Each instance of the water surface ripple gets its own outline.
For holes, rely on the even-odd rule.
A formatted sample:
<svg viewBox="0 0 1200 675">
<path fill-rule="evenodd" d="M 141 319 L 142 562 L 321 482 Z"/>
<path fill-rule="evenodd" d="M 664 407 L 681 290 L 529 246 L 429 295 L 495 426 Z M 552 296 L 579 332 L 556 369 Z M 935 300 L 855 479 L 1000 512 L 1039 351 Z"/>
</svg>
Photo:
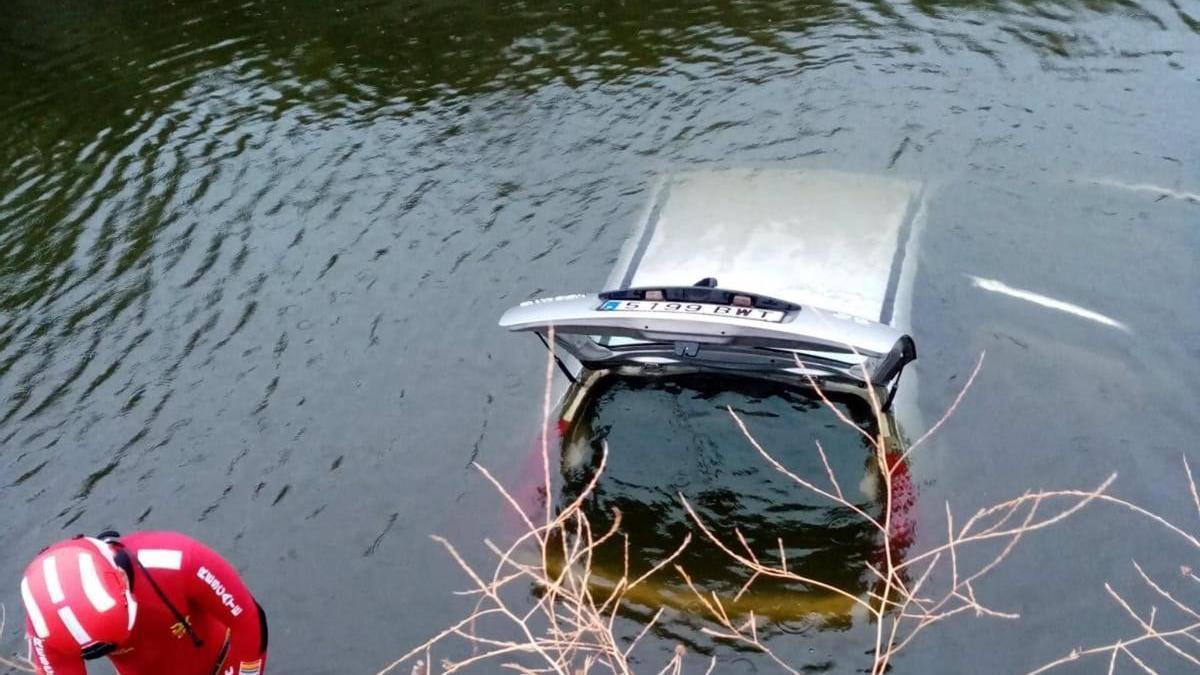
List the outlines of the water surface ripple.
<svg viewBox="0 0 1200 675">
<path fill-rule="evenodd" d="M 273 614 L 274 667 L 288 673 L 369 672 L 459 615 L 463 580 L 425 536 L 436 531 L 470 544 L 493 532 L 498 501 L 468 466 L 471 458 L 510 473 L 535 436 L 542 356 L 531 343 L 500 333 L 494 322 L 505 307 L 538 292 L 594 290 L 603 281 L 653 175 L 705 163 L 811 165 L 928 179 L 975 207 L 930 216 L 925 264 L 979 262 L 918 285 L 914 310 L 933 349 L 922 354 L 938 385 L 922 390 L 922 405 L 935 409 L 952 394 L 939 384 L 992 340 L 1028 345 L 1092 344 L 1115 370 L 1141 373 L 1152 460 L 1129 470 L 1157 508 L 1186 514 L 1187 503 L 1147 486 L 1172 476 L 1198 400 L 1197 224 L 1200 196 L 1200 6 L 1186 0 L 790 0 L 633 3 L 445 0 L 266 3 L 249 1 L 75 3 L 9 0 L 0 11 L 0 524 L 10 554 L 0 561 L 0 598 L 11 610 L 23 557 L 58 536 L 107 528 L 168 527 L 192 531 L 236 559 Z M 1004 277 L 1018 286 L 1033 264 L 1021 244 L 1038 239 L 1040 252 L 1093 271 L 1135 264 L 1147 273 L 1110 276 L 1111 290 L 1066 273 L 1034 273 L 1041 289 L 1062 287 L 1136 327 L 1126 343 L 1061 331 L 1042 342 L 1011 327 L 1043 320 L 1006 304 L 970 329 L 959 322 L 964 273 Z M 986 654 L 1033 666 L 1076 644 L 1051 641 L 1035 621 L 997 636 Z M 811 631 L 794 658 L 818 670 L 847 673 L 862 666 L 862 647 L 836 635 Z M 911 658 L 961 672 L 977 662 L 954 631 Z M 1043 468 L 1059 484 L 1076 485 L 1088 468 L 1134 461 L 1115 448 Z M 930 505 L 946 500 L 949 478 L 973 474 L 927 461 Z M 1014 470 L 991 477 L 997 497 L 1023 492 L 1028 476 Z M 1030 204 L 1080 208 L 1076 216 L 1041 220 Z M 1011 578 L 1004 585 L 1022 605 L 1037 594 Z M 992 385 L 1015 400 L 1020 384 L 999 375 Z M 17 626 L 11 621 L 0 647 L 17 650 Z M 1013 448 L 1001 429 L 990 442 Z M 1036 648 L 1016 658 L 1032 633 Z M 1096 437 L 1124 438 L 1118 427 Z"/>
</svg>

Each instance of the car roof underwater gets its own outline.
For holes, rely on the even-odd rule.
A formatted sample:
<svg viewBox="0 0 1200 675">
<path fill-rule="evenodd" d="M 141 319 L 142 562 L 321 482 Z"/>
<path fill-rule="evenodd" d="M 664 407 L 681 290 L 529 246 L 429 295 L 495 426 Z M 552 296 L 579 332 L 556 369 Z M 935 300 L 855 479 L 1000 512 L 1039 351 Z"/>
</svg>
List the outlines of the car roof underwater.
<svg viewBox="0 0 1200 675">
<path fill-rule="evenodd" d="M 736 168 L 681 172 L 661 179 L 641 221 L 625 244 L 604 289 L 690 286 L 705 278 L 716 278 L 719 287 L 753 293 L 889 324 L 905 248 L 920 201 L 922 185 L 918 181 L 830 170 L 762 168 Z"/>
</svg>

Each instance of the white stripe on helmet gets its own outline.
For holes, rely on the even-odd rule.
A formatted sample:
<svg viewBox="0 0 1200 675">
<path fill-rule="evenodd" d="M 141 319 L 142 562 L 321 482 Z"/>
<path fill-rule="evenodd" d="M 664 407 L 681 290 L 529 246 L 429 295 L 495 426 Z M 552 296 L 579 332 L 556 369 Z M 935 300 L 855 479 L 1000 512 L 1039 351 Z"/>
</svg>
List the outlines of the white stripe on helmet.
<svg viewBox="0 0 1200 675">
<path fill-rule="evenodd" d="M 65 597 L 59 578 L 56 557 L 53 555 L 49 555 L 42 559 L 43 572 L 50 598 L 51 601 L 56 604 L 64 601 Z"/>
<path fill-rule="evenodd" d="M 116 564 L 114 554 L 110 545 L 105 541 L 90 537 L 83 538 L 90 543 L 103 555 L 110 565 L 116 568 L 120 569 Z"/>
<path fill-rule="evenodd" d="M 127 607 L 128 617 L 128 629 L 132 631 L 137 615 L 138 605 L 134 599 L 130 591 L 126 590 Z"/>
<path fill-rule="evenodd" d="M 34 629 L 36 637 L 41 638 L 46 638 L 49 634 L 49 630 L 44 617 L 34 599 L 29 584 L 28 578 L 23 578 L 21 584 L 21 593 L 27 615 Z"/>
<path fill-rule="evenodd" d="M 148 568 L 152 568 L 178 570 L 182 569 L 182 551 L 178 550 L 156 549 L 142 549 L 137 552 L 138 561 Z"/>
<path fill-rule="evenodd" d="M 78 644 L 82 647 L 87 645 L 93 642 L 92 638 L 83 627 L 70 607 L 61 607 L 57 611 L 60 618 Z"/>
<path fill-rule="evenodd" d="M 86 553 L 80 552 L 78 557 L 81 579 L 84 591 L 89 600 L 98 612 L 106 612 L 115 606 L 116 602 L 105 589 L 98 574 L 93 557 Z"/>
</svg>

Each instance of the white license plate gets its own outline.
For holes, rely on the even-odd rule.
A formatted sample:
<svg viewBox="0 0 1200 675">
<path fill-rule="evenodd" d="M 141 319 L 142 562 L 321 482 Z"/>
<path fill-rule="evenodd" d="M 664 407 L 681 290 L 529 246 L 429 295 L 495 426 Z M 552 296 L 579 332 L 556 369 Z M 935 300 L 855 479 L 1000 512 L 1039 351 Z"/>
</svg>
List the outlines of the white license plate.
<svg viewBox="0 0 1200 675">
<path fill-rule="evenodd" d="M 685 314 L 738 318 L 771 322 L 782 322 L 786 315 L 784 311 L 759 309 L 751 307 L 706 303 L 694 303 L 655 301 L 607 300 L 599 307 L 599 311 L 628 311 Z"/>
</svg>

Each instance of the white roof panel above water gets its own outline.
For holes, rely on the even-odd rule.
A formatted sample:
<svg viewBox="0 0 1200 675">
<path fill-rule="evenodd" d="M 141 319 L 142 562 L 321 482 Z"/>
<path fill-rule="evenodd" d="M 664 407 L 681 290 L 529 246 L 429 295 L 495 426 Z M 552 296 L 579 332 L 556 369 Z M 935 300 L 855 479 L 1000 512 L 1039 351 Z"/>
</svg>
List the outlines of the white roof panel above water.
<svg viewBox="0 0 1200 675">
<path fill-rule="evenodd" d="M 663 182 L 643 223 L 628 242 L 609 279 L 607 288 L 689 286 L 706 277 L 716 278 L 720 287 L 765 295 L 869 319 L 887 321 L 886 309 L 899 270 L 897 266 L 920 195 L 920 183 L 900 179 L 826 170 L 765 169 L 728 169 L 676 174 Z"/>
</svg>

